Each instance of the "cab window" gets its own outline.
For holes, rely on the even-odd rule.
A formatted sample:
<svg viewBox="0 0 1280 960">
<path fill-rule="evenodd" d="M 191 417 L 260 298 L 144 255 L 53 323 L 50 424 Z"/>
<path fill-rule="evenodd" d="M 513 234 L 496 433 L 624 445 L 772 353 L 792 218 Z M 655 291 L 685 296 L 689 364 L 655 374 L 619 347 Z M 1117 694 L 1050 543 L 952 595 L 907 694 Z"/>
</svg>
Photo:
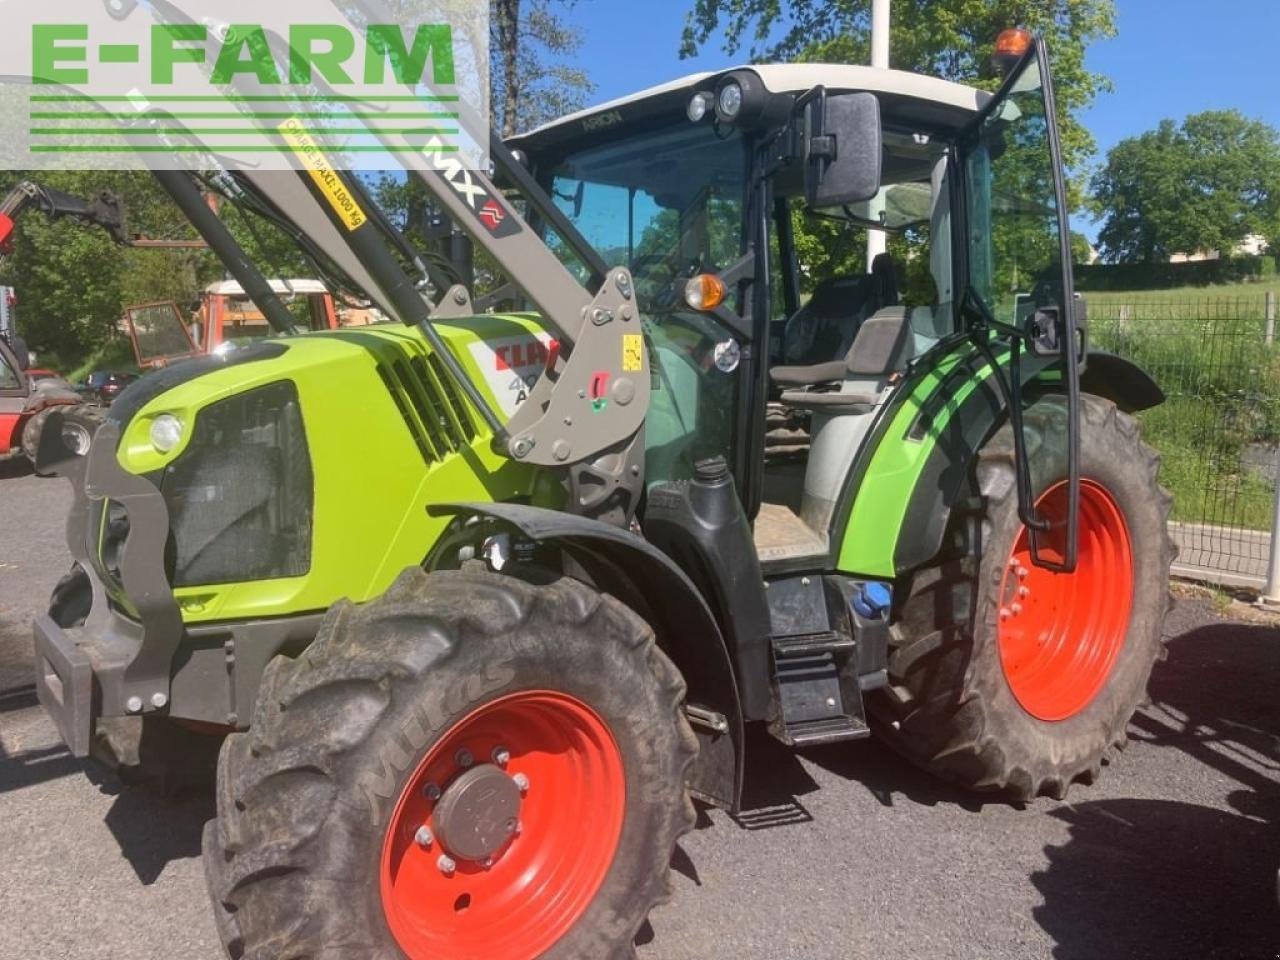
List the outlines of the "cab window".
<svg viewBox="0 0 1280 960">
<path fill-rule="evenodd" d="M 0 353 L 0 390 L 18 390 L 21 386 L 21 382 L 17 373 L 9 361 L 4 353 Z"/>
<path fill-rule="evenodd" d="M 1049 119 L 1039 64 L 1032 61 L 1022 73 L 1008 97 L 983 122 L 965 165 L 968 202 L 968 238 L 971 292 L 995 321 L 1018 326 L 1036 309 L 1063 303 L 1063 270 L 1058 205 L 1049 130 Z"/>
</svg>

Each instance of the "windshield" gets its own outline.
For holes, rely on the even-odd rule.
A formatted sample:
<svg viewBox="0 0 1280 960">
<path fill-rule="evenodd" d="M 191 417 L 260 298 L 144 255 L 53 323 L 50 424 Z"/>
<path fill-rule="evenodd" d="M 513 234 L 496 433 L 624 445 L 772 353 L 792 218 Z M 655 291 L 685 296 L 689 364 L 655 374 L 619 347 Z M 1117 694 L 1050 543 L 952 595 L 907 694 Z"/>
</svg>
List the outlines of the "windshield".
<svg viewBox="0 0 1280 960">
<path fill-rule="evenodd" d="M 670 129 L 630 136 L 572 153 L 553 165 L 547 179 L 554 201 L 610 266 L 625 265 L 632 271 L 644 310 L 653 311 L 672 307 L 683 280 L 700 272 L 719 272 L 739 259 L 743 250 L 743 213 L 747 157 L 740 133 L 729 131 L 717 132 L 713 125 L 682 122 Z M 550 240 L 559 257 L 583 280 L 587 270 L 562 244 Z"/>
<path fill-rule="evenodd" d="M 247 296 L 228 296 L 225 301 L 222 336 L 223 340 L 234 340 L 267 337 L 276 335 L 265 316 Z M 325 296 L 321 294 L 279 295 L 300 330 L 326 330 Z"/>
<path fill-rule="evenodd" d="M 610 267 L 626 265 L 632 272 L 653 368 L 653 393 L 646 425 L 648 483 L 691 477 L 697 461 L 718 455 L 734 462 L 733 426 L 740 394 L 739 348 L 734 335 L 715 316 L 689 311 L 682 298 L 686 281 L 695 274 L 721 272 L 738 261 L 744 252 L 744 213 L 749 155 L 741 133 L 688 122 L 681 113 L 670 127 L 627 135 L 562 155 L 542 169 L 542 180 L 555 202 Z M 586 283 L 589 271 L 553 236 L 547 241 L 570 270 Z"/>
</svg>

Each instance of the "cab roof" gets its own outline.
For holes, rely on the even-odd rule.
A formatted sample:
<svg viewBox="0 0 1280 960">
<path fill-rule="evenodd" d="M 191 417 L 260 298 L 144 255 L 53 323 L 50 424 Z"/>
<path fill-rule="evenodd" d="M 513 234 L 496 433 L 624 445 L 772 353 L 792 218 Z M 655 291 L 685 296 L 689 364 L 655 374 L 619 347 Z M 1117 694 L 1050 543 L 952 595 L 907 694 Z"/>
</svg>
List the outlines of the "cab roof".
<svg viewBox="0 0 1280 960">
<path fill-rule="evenodd" d="M 577 138 L 678 107 L 682 109 L 695 92 L 712 89 L 718 79 L 729 72 L 753 71 L 771 93 L 800 94 L 822 84 L 831 92 L 870 92 L 877 95 L 886 121 L 940 133 L 955 131 L 967 124 L 990 100 L 991 94 L 968 86 L 910 72 L 855 65 L 808 63 L 754 65 L 692 75 L 565 116 L 513 139 L 512 146 L 537 149 L 567 138 Z"/>
<path fill-rule="evenodd" d="M 269 282 L 274 293 L 281 295 L 297 294 L 301 295 L 322 294 L 329 292 L 324 283 L 313 279 L 294 279 L 286 280 L 274 279 Z M 245 297 L 243 287 L 236 281 L 228 280 L 211 284 L 204 290 L 207 294 L 215 296 Z"/>
</svg>

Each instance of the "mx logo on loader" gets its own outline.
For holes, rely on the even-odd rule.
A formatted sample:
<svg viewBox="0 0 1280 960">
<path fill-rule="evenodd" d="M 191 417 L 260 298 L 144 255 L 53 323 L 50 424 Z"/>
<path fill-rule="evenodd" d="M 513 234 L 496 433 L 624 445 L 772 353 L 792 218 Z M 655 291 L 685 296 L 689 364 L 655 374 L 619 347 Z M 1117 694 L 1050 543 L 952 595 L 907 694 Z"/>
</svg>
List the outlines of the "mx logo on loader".
<svg viewBox="0 0 1280 960">
<path fill-rule="evenodd" d="M 521 231 L 518 221 L 510 217 L 500 201 L 477 182 L 459 157 L 438 149 L 442 142 L 433 137 L 425 146 L 424 158 L 428 166 L 440 175 L 458 197 L 463 200 L 483 227 L 492 235 L 499 238 L 513 236 Z"/>
</svg>

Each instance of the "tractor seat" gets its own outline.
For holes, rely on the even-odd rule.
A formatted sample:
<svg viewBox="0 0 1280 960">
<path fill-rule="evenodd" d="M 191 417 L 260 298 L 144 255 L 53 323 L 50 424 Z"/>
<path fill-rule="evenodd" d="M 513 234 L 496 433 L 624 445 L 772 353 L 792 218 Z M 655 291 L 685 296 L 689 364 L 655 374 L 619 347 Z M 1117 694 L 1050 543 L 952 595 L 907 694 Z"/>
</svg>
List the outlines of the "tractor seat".
<svg viewBox="0 0 1280 960">
<path fill-rule="evenodd" d="M 786 325 L 781 358 L 788 366 L 808 367 L 828 362 L 839 362 L 849 351 L 864 320 L 879 311 L 899 304 L 895 266 L 889 254 L 880 254 L 873 261 L 870 274 L 827 279 L 818 284 L 810 300 L 793 315 Z"/>
<path fill-rule="evenodd" d="M 876 286 L 874 278 L 868 274 L 855 276 L 831 278 L 818 284 L 809 300 L 786 323 L 781 358 L 785 363 L 801 366 L 811 365 L 843 356 L 851 346 L 861 320 L 874 311 L 873 298 Z"/>
<path fill-rule="evenodd" d="M 909 308 L 896 306 L 880 310 L 864 322 L 844 359 L 806 366 L 776 367 L 770 371 L 771 381 L 784 389 L 781 402 L 790 405 L 830 407 L 851 403 L 874 402 L 874 395 L 869 400 L 860 393 L 820 393 L 804 389 L 851 380 L 877 382 L 904 368 L 912 352 L 913 342 Z"/>
</svg>

